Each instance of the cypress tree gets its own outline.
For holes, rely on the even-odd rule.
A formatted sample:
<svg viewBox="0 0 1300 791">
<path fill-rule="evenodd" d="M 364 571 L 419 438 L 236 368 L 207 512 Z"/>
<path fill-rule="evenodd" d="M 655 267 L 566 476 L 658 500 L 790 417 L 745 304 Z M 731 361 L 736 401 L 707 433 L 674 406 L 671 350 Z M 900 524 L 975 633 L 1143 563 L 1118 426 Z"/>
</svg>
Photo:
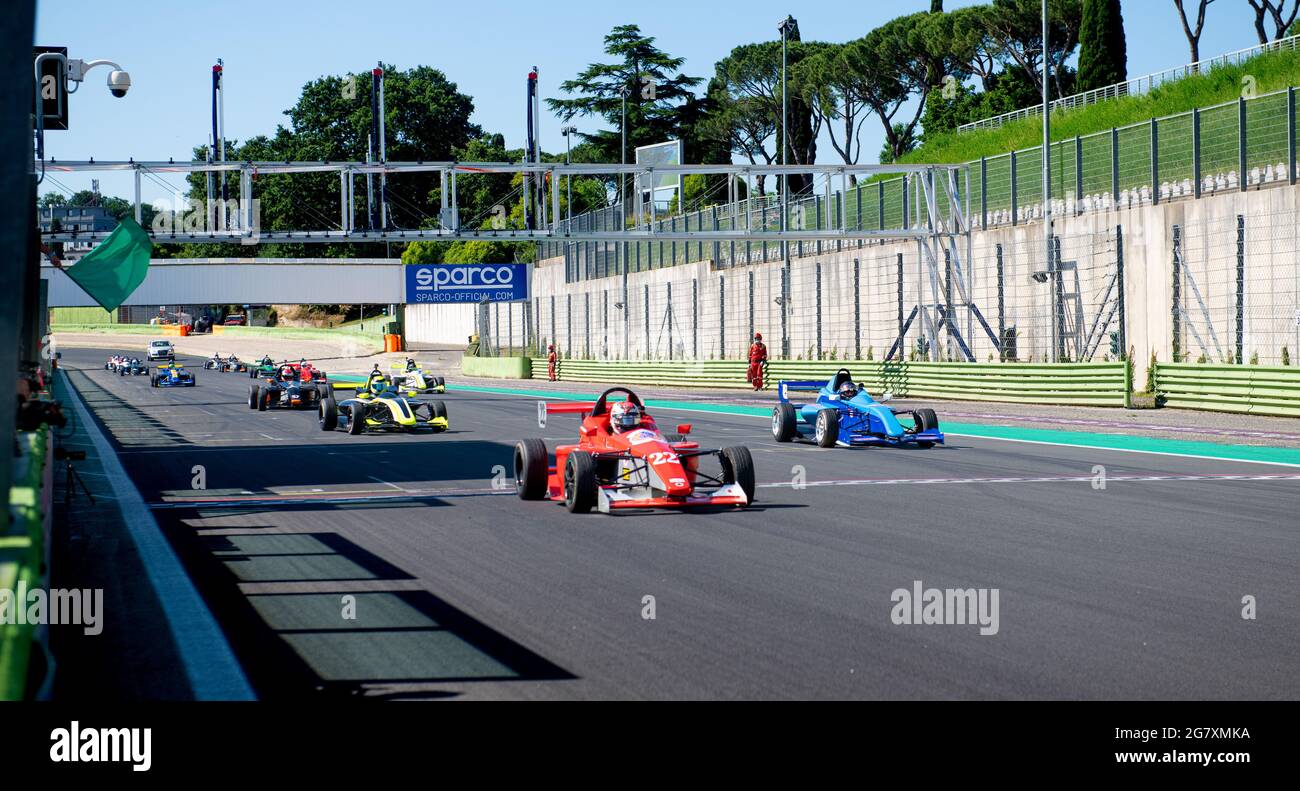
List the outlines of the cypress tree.
<svg viewBox="0 0 1300 791">
<path fill-rule="evenodd" d="M 1078 91 L 1083 92 L 1116 84 L 1127 79 L 1126 62 L 1127 58 L 1126 41 L 1120 4 L 1120 0 L 1083 0 L 1080 34 L 1080 50 L 1078 76 Z"/>
</svg>

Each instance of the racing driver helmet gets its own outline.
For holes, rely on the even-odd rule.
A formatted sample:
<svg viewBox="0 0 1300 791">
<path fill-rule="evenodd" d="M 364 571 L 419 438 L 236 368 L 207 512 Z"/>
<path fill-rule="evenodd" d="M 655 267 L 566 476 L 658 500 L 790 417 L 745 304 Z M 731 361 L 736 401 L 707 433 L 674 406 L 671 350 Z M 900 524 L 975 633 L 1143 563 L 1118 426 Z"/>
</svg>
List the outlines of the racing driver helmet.
<svg viewBox="0 0 1300 791">
<path fill-rule="evenodd" d="M 850 381 L 846 381 L 840 386 L 838 394 L 839 394 L 841 401 L 848 401 L 855 397 L 858 393 L 858 388 Z"/>
<path fill-rule="evenodd" d="M 610 410 L 610 416 L 611 426 L 618 432 L 622 432 L 637 428 L 641 425 L 641 411 L 634 403 L 623 401 L 614 404 Z"/>
</svg>

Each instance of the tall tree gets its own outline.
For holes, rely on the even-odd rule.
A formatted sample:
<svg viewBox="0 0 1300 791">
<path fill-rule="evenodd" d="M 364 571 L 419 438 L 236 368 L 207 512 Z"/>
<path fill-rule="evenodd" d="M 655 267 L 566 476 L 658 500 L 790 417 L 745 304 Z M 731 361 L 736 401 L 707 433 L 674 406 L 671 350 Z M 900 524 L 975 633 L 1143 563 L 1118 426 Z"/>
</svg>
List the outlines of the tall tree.
<svg viewBox="0 0 1300 791">
<path fill-rule="evenodd" d="M 1300 11 L 1300 0 L 1293 0 L 1288 11 L 1288 0 L 1247 0 L 1254 11 L 1254 23 L 1260 45 L 1283 38 Z M 1270 35 L 1266 28 L 1266 22 L 1272 20 L 1274 32 Z"/>
<path fill-rule="evenodd" d="M 1207 9 L 1216 0 L 1191 0 L 1197 3 L 1196 19 L 1194 25 L 1190 23 L 1185 7 L 1185 0 L 1172 0 L 1178 12 L 1182 26 L 1190 48 L 1190 63 L 1196 63 L 1200 61 L 1200 52 L 1199 43 L 1205 24 Z"/>
<path fill-rule="evenodd" d="M 884 160 L 892 161 L 908 152 L 915 143 L 917 126 L 931 92 L 942 85 L 945 76 L 961 76 L 967 66 L 954 57 L 951 44 L 952 22 L 948 15 L 933 15 L 922 12 L 892 20 L 873 30 L 864 37 L 842 46 L 839 66 L 840 71 L 854 78 L 849 91 L 880 119 L 886 139 Z"/>
<path fill-rule="evenodd" d="M 361 73 L 322 77 L 305 84 L 296 103 L 285 112 L 290 124 L 278 126 L 273 135 L 259 135 L 241 143 L 227 141 L 228 159 L 239 161 L 365 161 L 371 121 L 371 76 L 368 69 Z M 385 120 L 389 161 L 443 161 L 457 158 L 456 154 L 482 135 L 481 129 L 469 120 L 475 106 L 442 72 L 424 65 L 401 71 L 385 63 Z M 256 176 L 253 190 L 262 229 L 295 230 L 336 227 L 339 222 L 339 183 L 337 174 L 310 173 Z M 397 228 L 434 227 L 441 203 L 436 173 L 389 176 L 390 225 Z M 312 245 L 271 245 L 274 254 L 325 256 L 383 255 L 387 250 L 382 244 L 342 244 Z M 248 248 L 235 245 L 194 245 L 189 252 L 196 255 L 248 254 Z M 204 174 L 192 174 L 189 181 L 191 199 L 204 200 L 206 191 Z M 358 227 L 364 227 L 367 208 L 364 186 L 358 183 L 358 202 L 354 208 Z M 206 147 L 195 148 L 196 159 L 205 157 Z"/>
<path fill-rule="evenodd" d="M 1079 38 L 1079 58 L 1077 91 L 1084 92 L 1117 84 L 1127 79 L 1126 63 L 1127 59 L 1126 40 L 1119 0 L 1083 0 Z"/>
<path fill-rule="evenodd" d="M 994 0 L 987 17 L 990 32 L 1008 60 L 1008 65 L 1014 64 L 1041 93 L 1042 87 L 1041 73 L 1043 50 L 1040 0 Z M 1066 86 L 1062 76 L 1068 73 L 1064 66 L 1077 47 L 1082 10 L 1080 0 L 1048 0 L 1049 22 L 1049 38 L 1047 53 L 1054 77 L 1055 92 L 1059 96 L 1065 94 Z"/>
<path fill-rule="evenodd" d="M 742 157 L 751 164 L 772 164 L 776 158 L 774 149 L 777 117 L 771 111 L 769 104 L 757 98 L 729 93 L 724 76 L 718 76 L 711 80 L 709 93 L 714 99 L 715 111 L 708 116 L 703 125 L 703 132 L 733 155 Z M 766 177 L 761 174 L 755 178 L 757 194 L 765 194 Z"/>
<path fill-rule="evenodd" d="M 567 122 L 578 116 L 601 118 L 613 127 L 584 136 L 600 150 L 608 162 L 619 162 L 622 154 L 623 105 L 626 92 L 627 152 L 630 161 L 635 147 L 683 137 L 682 114 L 684 106 L 697 113 L 698 108 L 688 108 L 695 98 L 691 89 L 701 82 L 701 78 L 688 76 L 680 71 L 685 59 L 667 54 L 655 46 L 655 38 L 643 34 L 637 25 L 619 25 L 604 37 L 604 52 L 613 58 L 611 63 L 592 63 L 575 78 L 561 83 L 560 90 L 573 98 L 547 98 L 547 106 Z"/>
<path fill-rule="evenodd" d="M 987 91 L 994 76 L 1007 59 L 1003 48 L 994 34 L 991 19 L 992 7 L 976 5 L 962 8 L 948 13 L 952 32 L 951 46 L 954 55 L 962 59 L 970 73 L 980 78 L 982 88 Z"/>
<path fill-rule="evenodd" d="M 792 79 L 796 91 L 828 133 L 832 146 L 845 164 L 857 164 L 861 153 L 860 130 L 870 114 L 870 108 L 856 95 L 854 76 L 841 68 L 841 45 L 826 45 L 823 49 L 802 60 L 794 71 Z M 856 184 L 856 177 L 852 177 L 852 182 Z"/>
<path fill-rule="evenodd" d="M 721 115 L 714 124 L 725 121 L 733 125 L 728 136 L 734 150 L 753 161 L 760 159 L 767 163 L 781 162 L 782 56 L 780 41 L 765 41 L 736 47 L 716 65 L 716 84 Z M 793 75 L 803 60 L 825 48 L 825 44 L 799 41 L 796 34 L 788 37 L 788 158 L 790 164 L 812 164 L 816 158 L 816 143 L 821 121 L 798 93 Z M 805 175 L 791 175 L 789 183 L 790 193 L 797 194 L 810 188 L 812 180 Z M 757 188 L 763 190 L 763 180 L 759 178 Z"/>
</svg>

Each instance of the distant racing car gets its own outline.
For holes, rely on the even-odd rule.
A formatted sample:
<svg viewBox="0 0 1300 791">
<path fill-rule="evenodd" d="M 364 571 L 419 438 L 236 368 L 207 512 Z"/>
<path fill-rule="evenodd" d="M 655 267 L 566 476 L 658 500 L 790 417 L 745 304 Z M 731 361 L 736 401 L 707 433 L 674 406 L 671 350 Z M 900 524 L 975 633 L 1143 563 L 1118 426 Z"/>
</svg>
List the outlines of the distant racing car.
<svg viewBox="0 0 1300 791">
<path fill-rule="evenodd" d="M 247 370 L 247 366 L 233 354 L 226 358 L 222 358 L 218 353 L 204 361 L 204 368 L 209 369 L 216 370 L 223 373 L 232 370 L 240 372 Z"/>
<path fill-rule="evenodd" d="M 248 366 L 249 378 L 263 378 L 275 376 L 278 370 L 279 366 L 270 356 L 265 356 L 260 360 Z"/>
<path fill-rule="evenodd" d="M 115 368 L 118 374 L 122 376 L 133 375 L 144 375 L 149 373 L 149 369 L 147 365 L 138 358 L 130 358 L 118 363 Z"/>
<path fill-rule="evenodd" d="M 425 401 L 406 397 L 397 391 L 389 378 L 382 373 L 376 365 L 363 384 L 332 384 L 319 404 L 318 419 L 322 431 L 332 431 L 342 426 L 349 434 L 360 435 L 369 431 L 388 432 L 392 431 L 413 432 L 428 430 L 437 434 L 450 428 L 446 406 L 442 400 Z M 335 397 L 334 390 L 355 389 L 355 396 L 339 400 Z"/>
<path fill-rule="evenodd" d="M 594 403 L 538 403 L 539 425 L 544 428 L 547 415 L 569 413 L 582 415 L 577 443 L 556 446 L 553 466 L 543 439 L 529 438 L 517 442 L 514 453 L 515 490 L 521 499 L 562 501 L 570 512 L 583 513 L 595 508 L 604 513 L 625 509 L 686 508 L 709 506 L 746 507 L 755 501 L 756 486 L 753 460 L 746 446 L 705 449 L 687 437 L 692 426 L 680 424 L 676 435 L 663 435 L 637 395 L 625 388 L 617 387 L 604 391 Z M 717 473 L 700 470 L 701 458 L 717 458 Z M 625 400 L 610 402 L 610 395 L 622 394 Z"/>
<path fill-rule="evenodd" d="M 416 395 L 439 394 L 445 393 L 445 383 L 443 377 L 433 375 L 424 369 L 412 358 L 406 358 L 405 362 L 394 362 L 390 367 L 391 372 L 389 378 L 395 388 L 403 395 Z"/>
<path fill-rule="evenodd" d="M 797 438 L 810 439 L 823 448 L 880 445 L 894 446 L 909 445 L 925 448 L 944 443 L 944 436 L 939 429 L 939 421 L 933 409 L 896 410 L 877 402 L 867 393 L 865 385 L 854 383 L 850 372 L 842 367 L 830 381 L 780 381 L 778 385 L 779 402 L 772 412 L 772 435 L 779 442 L 789 442 Z M 788 398 L 789 391 L 816 391 L 816 401 L 803 404 L 792 403 Z M 903 426 L 897 418 L 898 414 L 911 414 L 913 426 Z"/>
<path fill-rule="evenodd" d="M 196 378 L 193 373 L 185 370 L 183 366 L 173 362 L 157 368 L 157 372 L 151 376 L 151 387 L 196 387 Z"/>
<path fill-rule="evenodd" d="M 299 363 L 281 363 L 272 376 L 265 377 L 263 383 L 249 385 L 248 408 L 264 411 L 270 408 L 316 408 L 329 390 L 323 371 L 316 371 L 303 361 Z"/>
</svg>

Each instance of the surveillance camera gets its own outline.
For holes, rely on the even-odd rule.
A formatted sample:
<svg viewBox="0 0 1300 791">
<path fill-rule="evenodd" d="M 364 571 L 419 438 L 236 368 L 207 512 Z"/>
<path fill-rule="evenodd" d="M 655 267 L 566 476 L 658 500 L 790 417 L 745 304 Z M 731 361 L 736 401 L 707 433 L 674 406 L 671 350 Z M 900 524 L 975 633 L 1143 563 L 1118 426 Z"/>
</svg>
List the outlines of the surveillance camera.
<svg viewBox="0 0 1300 791">
<path fill-rule="evenodd" d="M 114 70 L 109 75 L 107 81 L 108 88 L 114 97 L 121 98 L 126 95 L 131 85 L 130 75 L 125 71 L 119 70 Z"/>
</svg>

